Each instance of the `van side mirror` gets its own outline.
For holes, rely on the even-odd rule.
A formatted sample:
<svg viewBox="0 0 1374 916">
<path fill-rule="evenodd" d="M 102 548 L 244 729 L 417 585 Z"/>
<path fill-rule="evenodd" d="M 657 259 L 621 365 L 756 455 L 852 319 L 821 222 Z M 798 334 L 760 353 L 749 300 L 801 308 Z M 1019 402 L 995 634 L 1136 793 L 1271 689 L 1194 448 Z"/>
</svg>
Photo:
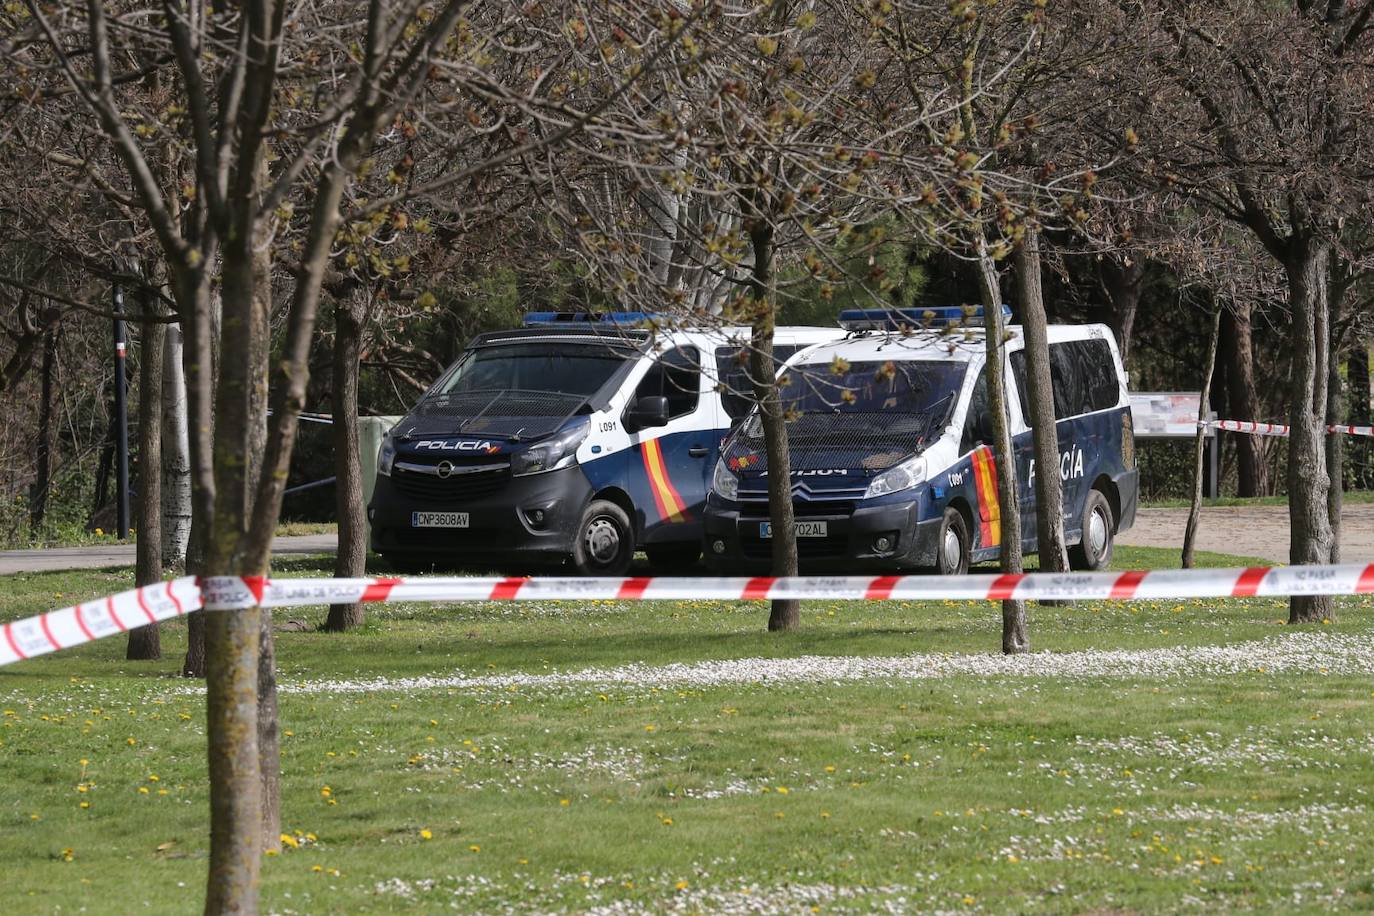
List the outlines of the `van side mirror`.
<svg viewBox="0 0 1374 916">
<path fill-rule="evenodd" d="M 669 404 L 666 396 L 641 396 L 629 407 L 624 417 L 624 425 L 629 432 L 636 432 L 645 428 L 660 427 L 666 425 L 669 419 Z"/>
</svg>

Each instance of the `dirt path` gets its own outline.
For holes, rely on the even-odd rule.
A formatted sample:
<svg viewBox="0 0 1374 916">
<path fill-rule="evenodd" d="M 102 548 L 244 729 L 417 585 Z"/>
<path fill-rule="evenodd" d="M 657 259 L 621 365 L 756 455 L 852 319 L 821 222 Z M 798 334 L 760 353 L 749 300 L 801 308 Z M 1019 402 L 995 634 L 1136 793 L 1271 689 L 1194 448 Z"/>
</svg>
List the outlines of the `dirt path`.
<svg viewBox="0 0 1374 916">
<path fill-rule="evenodd" d="M 1289 563 L 1289 527 L 1287 506 L 1236 506 L 1203 508 L 1198 537 L 1198 549 L 1258 558 L 1277 563 Z M 1138 512 L 1135 526 L 1118 537 L 1119 544 L 1181 549 L 1188 513 L 1187 509 L 1142 509 Z M 1374 504 L 1345 504 L 1342 523 L 1342 562 L 1374 562 Z"/>
</svg>

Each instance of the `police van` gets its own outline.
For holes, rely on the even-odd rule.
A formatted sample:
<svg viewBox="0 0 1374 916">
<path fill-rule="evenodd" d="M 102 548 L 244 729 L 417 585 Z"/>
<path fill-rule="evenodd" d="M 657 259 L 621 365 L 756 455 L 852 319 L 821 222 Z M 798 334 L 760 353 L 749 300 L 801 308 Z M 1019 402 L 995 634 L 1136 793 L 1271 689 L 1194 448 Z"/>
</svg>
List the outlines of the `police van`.
<svg viewBox="0 0 1374 916">
<path fill-rule="evenodd" d="M 781 371 L 791 459 L 791 491 L 801 569 L 835 571 L 931 569 L 943 574 L 965 573 L 971 564 L 998 558 L 1001 538 L 998 467 L 987 395 L 981 309 L 853 310 L 840 315 L 849 337 L 801 351 Z M 1056 473 L 1063 483 L 1065 532 L 1074 568 L 1101 570 L 1110 562 L 1116 534 L 1134 524 L 1138 483 L 1126 377 L 1112 334 L 1105 325 L 1050 326 L 1048 339 L 1060 455 L 1054 468 L 1036 467 L 1029 420 L 1024 339 L 1018 326 L 1009 326 L 1004 358 L 1024 552 L 1037 551 L 1034 480 L 1038 473 Z M 766 569 L 771 557 L 772 529 L 768 508 L 766 460 L 761 424 L 755 412 L 734 432 L 716 466 L 705 514 L 706 558 L 713 569 Z"/>
<path fill-rule="evenodd" d="M 403 571 L 422 571 L 436 564 L 485 566 L 523 572 L 535 566 L 568 562 L 582 574 L 621 575 L 627 570 L 637 547 L 660 569 L 690 565 L 701 557 L 703 502 L 721 444 L 733 423 L 747 412 L 749 399 L 736 396 L 748 382 L 743 360 L 750 334 L 747 328 L 680 330 L 657 327 L 655 317 L 641 313 L 528 313 L 522 329 L 481 334 L 384 439 L 378 453 L 378 477 L 369 508 L 373 549 Z M 777 328 L 774 354 L 781 361 L 806 346 L 843 336 L 838 328 Z"/>
</svg>

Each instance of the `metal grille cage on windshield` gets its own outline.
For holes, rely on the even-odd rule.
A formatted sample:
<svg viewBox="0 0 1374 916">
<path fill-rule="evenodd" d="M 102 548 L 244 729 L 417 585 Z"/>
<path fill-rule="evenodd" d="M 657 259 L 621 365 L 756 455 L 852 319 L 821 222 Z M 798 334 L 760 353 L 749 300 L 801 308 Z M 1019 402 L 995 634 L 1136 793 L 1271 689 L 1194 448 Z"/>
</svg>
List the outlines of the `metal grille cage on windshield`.
<svg viewBox="0 0 1374 916">
<path fill-rule="evenodd" d="M 450 417 L 461 418 L 452 431 L 456 433 L 485 434 L 530 438 L 554 431 L 574 412 L 579 408 L 585 399 L 582 395 L 542 391 L 507 390 L 503 391 L 458 391 L 433 395 L 422 400 L 412 415 L 416 417 Z"/>
<path fill-rule="evenodd" d="M 881 472 L 919 448 L 923 436 L 928 436 L 929 420 L 921 415 L 875 412 L 808 413 L 787 423 L 791 467 L 794 471 L 815 470 L 846 464 L 856 471 Z M 756 456 L 762 470 L 765 450 L 761 424 L 750 420 L 734 437 L 726 454 L 727 462 L 736 459 L 731 469 L 738 467 L 738 459 L 745 458 L 743 469 L 751 469 Z"/>
<path fill-rule="evenodd" d="M 964 380 L 968 364 L 961 361 L 874 361 L 849 365 L 792 367 L 781 395 L 788 418 L 787 427 L 792 468 L 797 471 L 844 467 L 854 471 L 881 472 L 928 445 L 948 421 Z M 747 471 L 756 460 L 761 467 L 765 453 L 761 423 L 752 416 L 732 439 L 725 458 L 733 471 Z"/>
</svg>

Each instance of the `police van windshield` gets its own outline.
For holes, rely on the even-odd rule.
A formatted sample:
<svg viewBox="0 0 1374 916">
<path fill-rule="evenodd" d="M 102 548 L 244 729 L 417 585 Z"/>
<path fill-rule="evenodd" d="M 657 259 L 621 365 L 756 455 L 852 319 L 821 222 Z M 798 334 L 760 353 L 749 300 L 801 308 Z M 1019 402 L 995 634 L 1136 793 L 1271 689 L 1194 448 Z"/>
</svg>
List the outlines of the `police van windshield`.
<svg viewBox="0 0 1374 916">
<path fill-rule="evenodd" d="M 781 395 L 786 415 L 792 468 L 798 470 L 847 468 L 854 473 L 872 474 L 886 469 L 911 454 L 925 450 L 936 439 L 953 410 L 967 370 L 966 361 L 879 361 L 791 366 L 788 370 Z M 725 458 L 748 461 L 763 448 L 762 427 L 756 412 L 729 444 Z"/>
<path fill-rule="evenodd" d="M 450 395 L 467 392 L 512 390 L 537 391 L 579 396 L 584 399 L 596 393 L 625 362 L 630 354 L 606 346 L 550 343 L 522 343 L 478 348 L 468 352 L 449 375 L 431 392 L 431 396 Z"/>
<path fill-rule="evenodd" d="M 782 401 L 791 414 L 924 414 L 939 406 L 951 403 L 963 384 L 967 363 L 962 361 L 873 361 L 850 364 L 843 363 L 796 366 L 787 371 L 786 383 L 781 393 Z"/>
</svg>

